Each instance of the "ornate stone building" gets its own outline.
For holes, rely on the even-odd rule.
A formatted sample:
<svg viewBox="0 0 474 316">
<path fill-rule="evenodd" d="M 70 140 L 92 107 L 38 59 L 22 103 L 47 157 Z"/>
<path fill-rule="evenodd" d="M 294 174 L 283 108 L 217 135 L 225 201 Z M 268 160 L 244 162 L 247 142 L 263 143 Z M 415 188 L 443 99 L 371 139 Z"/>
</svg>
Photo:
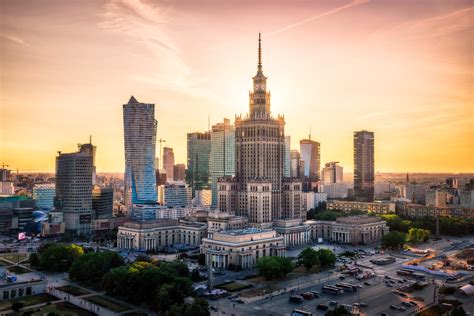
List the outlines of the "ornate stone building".
<svg viewBox="0 0 474 316">
<path fill-rule="evenodd" d="M 270 105 L 270 93 L 267 89 L 266 84 L 267 77 L 263 75 L 261 53 L 261 40 L 259 34 L 258 64 L 257 73 L 253 78 L 253 90 L 249 94 L 249 112 L 244 116 L 236 116 L 235 123 L 235 150 L 236 156 L 235 160 L 236 166 L 235 178 L 220 178 L 218 186 L 218 210 L 241 216 L 249 217 L 249 223 L 253 226 L 264 228 L 271 228 L 274 219 L 291 218 L 298 218 L 305 217 L 302 213 L 301 192 L 301 184 L 284 178 L 285 136 L 284 129 L 285 123 L 284 116 L 280 115 L 275 117 L 271 114 Z M 289 192 L 285 195 L 285 187 Z"/>
</svg>

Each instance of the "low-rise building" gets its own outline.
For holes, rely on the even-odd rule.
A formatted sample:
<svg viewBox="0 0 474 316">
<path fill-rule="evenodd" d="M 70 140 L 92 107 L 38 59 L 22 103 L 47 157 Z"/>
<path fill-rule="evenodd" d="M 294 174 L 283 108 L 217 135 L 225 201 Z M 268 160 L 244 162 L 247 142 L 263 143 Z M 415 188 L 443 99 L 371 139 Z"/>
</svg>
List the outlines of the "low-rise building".
<svg viewBox="0 0 474 316">
<path fill-rule="evenodd" d="M 40 294 L 45 292 L 47 281 L 44 279 L 30 273 L 22 275 L 8 275 L 4 267 L 0 267 L 0 301 L 4 301 L 27 296 Z"/>
<path fill-rule="evenodd" d="M 156 221 L 134 222 L 127 222 L 118 228 L 117 239 L 117 244 L 118 248 L 126 249 L 145 250 L 156 250 L 175 245 L 183 245 L 197 247 L 201 244 L 202 239 L 207 236 L 207 223 L 193 222 L 182 220 L 154 220 Z"/>
<path fill-rule="evenodd" d="M 207 220 L 208 226 L 208 238 L 212 238 L 214 232 L 226 230 L 236 230 L 243 229 L 248 227 L 248 218 L 227 213 L 215 211 L 216 212 L 209 212 Z"/>
<path fill-rule="evenodd" d="M 427 206 L 423 205 L 415 204 L 405 204 L 396 210 L 399 215 L 411 218 L 419 218 L 427 216 L 434 217 L 438 216 L 445 217 L 452 217 L 464 219 L 474 219 L 474 208 L 469 208 L 461 207 L 457 205 L 453 205 L 442 207 Z"/>
<path fill-rule="evenodd" d="M 215 268 L 228 268 L 231 263 L 234 267 L 244 269 L 253 268 L 259 258 L 269 256 L 284 256 L 286 247 L 282 236 L 278 236 L 275 230 L 255 228 L 246 228 L 248 229 L 222 231 L 214 233 L 212 238 L 204 238 L 202 242 L 201 251 L 206 255 L 206 262 Z"/>
<path fill-rule="evenodd" d="M 377 217 L 373 216 L 360 215 L 360 216 L 339 217 L 336 221 L 313 221 L 315 220 L 306 221 L 305 224 L 310 227 L 310 238 L 315 241 L 320 239 L 333 242 L 343 243 L 347 243 L 355 245 L 360 244 L 367 244 L 380 242 L 383 236 L 389 232 L 389 229 L 386 222 Z"/>
<path fill-rule="evenodd" d="M 379 214 L 386 214 L 395 212 L 395 203 L 391 202 L 369 202 L 349 201 L 335 200 L 331 200 L 327 202 L 326 207 L 329 210 L 340 210 L 348 212 L 350 211 L 357 210 Z"/>
<path fill-rule="evenodd" d="M 311 242 L 311 236 L 310 227 L 306 225 L 299 219 L 292 219 L 290 220 L 274 220 L 273 224 L 273 228 L 277 233 L 278 235 L 283 237 L 287 247 L 291 247 L 305 245 Z"/>
</svg>

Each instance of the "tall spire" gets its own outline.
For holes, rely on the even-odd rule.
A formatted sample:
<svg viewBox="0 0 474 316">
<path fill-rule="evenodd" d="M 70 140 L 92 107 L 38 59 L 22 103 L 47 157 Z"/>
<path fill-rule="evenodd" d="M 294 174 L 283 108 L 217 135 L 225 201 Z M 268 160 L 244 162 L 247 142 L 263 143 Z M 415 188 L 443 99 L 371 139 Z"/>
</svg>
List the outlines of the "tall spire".
<svg viewBox="0 0 474 316">
<path fill-rule="evenodd" d="M 262 69 L 262 65 L 261 50 L 261 34 L 259 31 L 259 39 L 258 56 L 258 69 L 260 70 Z"/>
</svg>

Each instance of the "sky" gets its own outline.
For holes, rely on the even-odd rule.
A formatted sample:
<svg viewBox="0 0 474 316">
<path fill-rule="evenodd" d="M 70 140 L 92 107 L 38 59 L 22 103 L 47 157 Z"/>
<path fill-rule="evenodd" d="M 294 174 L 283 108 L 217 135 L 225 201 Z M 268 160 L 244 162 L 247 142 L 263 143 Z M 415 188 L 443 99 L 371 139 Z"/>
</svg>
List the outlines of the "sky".
<svg viewBox="0 0 474 316">
<path fill-rule="evenodd" d="M 285 134 L 291 136 L 291 148 L 298 149 L 300 139 L 307 138 L 311 129 L 311 139 L 321 142 L 321 162 L 338 161 L 350 173 L 353 167 L 353 131 L 364 129 L 375 132 L 375 170 L 382 172 L 474 172 L 473 60 L 474 6 L 471 0 L 320 0 L 316 1 L 294 0 L 169 0 L 157 1 L 135 0 L 72 1 L 52 0 L 1 0 L 0 5 L 0 163 L 21 171 L 54 171 L 56 151 L 75 152 L 78 143 L 88 142 L 90 134 L 97 148 L 96 163 L 98 172 L 124 171 L 122 106 L 133 95 L 139 102 L 154 103 L 158 125 L 158 138 L 166 139 L 166 146 L 174 148 L 176 163 L 186 163 L 186 133 L 208 130 L 208 116 L 212 125 L 248 111 L 248 92 L 257 69 L 258 32 L 262 32 L 263 68 L 271 94 L 273 114 L 285 114 L 286 123 Z"/>
</svg>

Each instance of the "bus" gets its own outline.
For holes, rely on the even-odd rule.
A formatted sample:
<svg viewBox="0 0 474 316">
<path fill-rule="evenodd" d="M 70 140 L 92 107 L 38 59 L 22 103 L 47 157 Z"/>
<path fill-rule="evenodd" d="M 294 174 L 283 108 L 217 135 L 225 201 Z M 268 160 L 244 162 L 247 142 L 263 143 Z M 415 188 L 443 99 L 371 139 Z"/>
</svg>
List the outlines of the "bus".
<svg viewBox="0 0 474 316">
<path fill-rule="evenodd" d="M 404 268 L 400 269 L 397 271 L 397 275 L 407 276 L 411 276 L 413 273 L 414 272 L 408 269 L 402 269 Z"/>
<path fill-rule="evenodd" d="M 360 310 L 358 306 L 351 305 L 345 304 L 341 304 L 341 306 L 343 306 L 345 308 L 349 315 L 358 315 L 360 314 Z"/>
<path fill-rule="evenodd" d="M 412 273 L 412 275 L 410 276 L 412 276 L 419 280 L 426 280 L 426 275 L 425 275 L 421 273 Z"/>
<path fill-rule="evenodd" d="M 289 302 L 294 303 L 300 303 L 304 301 L 304 298 L 302 296 L 298 295 L 293 295 L 289 297 Z"/>
<path fill-rule="evenodd" d="M 357 286 L 347 283 L 339 282 L 341 283 L 336 283 L 336 287 L 343 289 L 344 291 L 353 292 L 357 290 Z"/>
<path fill-rule="evenodd" d="M 344 290 L 340 288 L 335 286 L 328 285 L 324 285 L 322 288 L 322 292 L 325 293 L 327 293 L 337 295 L 343 294 Z"/>
<path fill-rule="evenodd" d="M 297 309 L 294 309 L 291 314 L 291 316 L 312 316 L 312 313 L 305 311 Z"/>
</svg>

